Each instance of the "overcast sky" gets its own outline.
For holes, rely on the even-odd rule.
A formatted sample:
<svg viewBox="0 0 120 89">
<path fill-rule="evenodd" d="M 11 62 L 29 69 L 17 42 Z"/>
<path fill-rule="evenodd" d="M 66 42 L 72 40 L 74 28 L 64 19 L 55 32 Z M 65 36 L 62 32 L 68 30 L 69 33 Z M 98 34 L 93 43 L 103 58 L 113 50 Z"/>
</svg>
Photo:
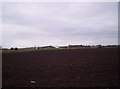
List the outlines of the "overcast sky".
<svg viewBox="0 0 120 89">
<path fill-rule="evenodd" d="M 52 2 L 34 2 L 36 3 L 30 2 L 6 2 L 2 4 L 2 17 L 3 31 L 2 36 L 3 34 L 2 46 L 5 47 L 19 47 L 40 46 L 51 45 L 55 46 L 66 45 L 72 44 L 83 45 L 96 45 L 100 44 L 103 45 L 118 44 L 118 3 L 116 2 L 75 2 L 77 3 L 71 2 L 56 2 L 58 3 Z"/>
</svg>

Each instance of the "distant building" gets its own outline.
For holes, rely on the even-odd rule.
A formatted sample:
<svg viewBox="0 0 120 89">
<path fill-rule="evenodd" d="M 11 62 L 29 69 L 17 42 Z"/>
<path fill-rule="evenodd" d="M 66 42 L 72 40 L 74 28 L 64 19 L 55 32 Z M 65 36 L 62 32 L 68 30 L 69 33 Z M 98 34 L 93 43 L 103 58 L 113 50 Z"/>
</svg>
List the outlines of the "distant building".
<svg viewBox="0 0 120 89">
<path fill-rule="evenodd" d="M 97 45 L 97 48 L 102 48 L 102 46 L 101 45 Z"/>
</svg>

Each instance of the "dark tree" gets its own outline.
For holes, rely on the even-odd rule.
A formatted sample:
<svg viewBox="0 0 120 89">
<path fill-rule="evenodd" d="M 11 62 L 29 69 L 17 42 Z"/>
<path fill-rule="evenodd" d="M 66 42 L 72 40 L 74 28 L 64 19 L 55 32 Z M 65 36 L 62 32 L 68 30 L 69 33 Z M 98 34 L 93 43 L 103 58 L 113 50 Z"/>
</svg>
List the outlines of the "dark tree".
<svg viewBox="0 0 120 89">
<path fill-rule="evenodd" d="M 18 50 L 17 46 L 15 49 L 16 50 Z"/>
<path fill-rule="evenodd" d="M 10 49 L 13 50 L 13 47 Z"/>
<path fill-rule="evenodd" d="M 40 49 L 40 47 L 37 47 L 37 49 Z"/>
</svg>

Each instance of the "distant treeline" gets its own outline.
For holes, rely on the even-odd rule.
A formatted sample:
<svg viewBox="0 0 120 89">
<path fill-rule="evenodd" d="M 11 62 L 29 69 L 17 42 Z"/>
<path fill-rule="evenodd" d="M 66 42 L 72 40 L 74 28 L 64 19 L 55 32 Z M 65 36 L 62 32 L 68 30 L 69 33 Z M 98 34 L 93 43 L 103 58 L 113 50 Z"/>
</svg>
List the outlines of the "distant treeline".
<svg viewBox="0 0 120 89">
<path fill-rule="evenodd" d="M 103 45 L 75 45 L 61 46 L 57 46 L 57 47 L 49 45 L 49 46 L 35 47 L 29 47 L 23 48 L 11 47 L 10 49 L 6 48 L 4 48 L 0 47 L 2 50 L 12 50 L 25 49 L 73 49 L 76 48 L 74 49 L 81 48 L 116 48 L 120 47 L 120 45 L 105 45 L 107 46 Z"/>
</svg>

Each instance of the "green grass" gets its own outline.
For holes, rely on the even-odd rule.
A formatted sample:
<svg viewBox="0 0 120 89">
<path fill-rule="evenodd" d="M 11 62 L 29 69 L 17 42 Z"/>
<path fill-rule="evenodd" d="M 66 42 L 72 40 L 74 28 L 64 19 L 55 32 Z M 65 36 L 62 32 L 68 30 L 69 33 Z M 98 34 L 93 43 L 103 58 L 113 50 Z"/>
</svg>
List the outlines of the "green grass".
<svg viewBox="0 0 120 89">
<path fill-rule="evenodd" d="M 66 50 L 77 49 L 96 49 L 98 47 L 94 46 L 92 47 L 82 47 L 70 48 L 45 48 L 33 49 L 27 49 L 25 48 L 16 50 L 6 49 L 0 50 L 3 52 L 15 52 L 28 51 L 41 50 L 63 50 L 68 49 Z M 103 47 L 106 48 L 119 48 L 117 47 Z"/>
<path fill-rule="evenodd" d="M 27 51 L 36 50 L 34 49 L 20 49 L 16 50 L 6 49 L 4 50 L 3 48 L 2 52 L 18 52 L 23 51 Z"/>
</svg>

